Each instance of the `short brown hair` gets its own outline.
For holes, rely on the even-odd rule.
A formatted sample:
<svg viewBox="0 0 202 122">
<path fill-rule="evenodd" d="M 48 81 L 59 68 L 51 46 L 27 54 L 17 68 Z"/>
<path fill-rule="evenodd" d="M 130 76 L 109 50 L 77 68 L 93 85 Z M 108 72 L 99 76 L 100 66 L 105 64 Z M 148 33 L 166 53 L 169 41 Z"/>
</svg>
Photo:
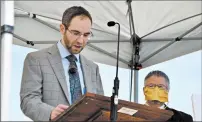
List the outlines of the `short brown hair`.
<svg viewBox="0 0 202 122">
<path fill-rule="evenodd" d="M 71 21 L 74 17 L 83 15 L 84 16 L 88 17 L 90 20 L 92 24 L 92 18 L 89 12 L 84 8 L 80 6 L 74 6 L 72 7 L 71 7 L 65 10 L 65 12 L 63 14 L 62 20 L 62 24 L 66 26 L 64 27 L 67 27 L 68 28 Z"/>
</svg>

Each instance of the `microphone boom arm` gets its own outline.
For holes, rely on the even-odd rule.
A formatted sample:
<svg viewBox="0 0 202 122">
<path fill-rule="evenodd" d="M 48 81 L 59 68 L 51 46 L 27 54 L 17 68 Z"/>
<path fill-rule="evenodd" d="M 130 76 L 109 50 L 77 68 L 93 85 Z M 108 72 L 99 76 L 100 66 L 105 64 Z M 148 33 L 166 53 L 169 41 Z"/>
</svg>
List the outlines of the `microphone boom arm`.
<svg viewBox="0 0 202 122">
<path fill-rule="evenodd" d="M 119 51 L 120 35 L 120 25 L 121 24 L 110 21 L 109 23 L 108 21 L 108 26 L 115 26 L 113 25 L 118 24 L 118 37 L 117 52 L 117 57 L 116 72 L 116 76 L 114 80 L 114 86 L 112 92 L 111 100 L 111 104 L 110 119 L 111 121 L 114 122 L 117 120 L 117 114 L 118 102 L 118 98 L 119 82 L 118 74 L 119 60 Z"/>
</svg>

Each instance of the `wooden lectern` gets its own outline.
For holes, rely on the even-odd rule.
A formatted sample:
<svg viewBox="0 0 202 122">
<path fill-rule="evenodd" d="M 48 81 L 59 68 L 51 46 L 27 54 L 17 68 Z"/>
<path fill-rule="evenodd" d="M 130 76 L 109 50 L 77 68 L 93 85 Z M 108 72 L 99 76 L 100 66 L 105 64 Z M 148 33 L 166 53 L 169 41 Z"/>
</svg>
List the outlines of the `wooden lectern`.
<svg viewBox="0 0 202 122">
<path fill-rule="evenodd" d="M 71 106 L 69 108 L 56 118 L 52 121 L 62 122 L 60 121 L 83 121 L 81 122 L 90 121 L 110 121 L 110 97 L 107 97 L 95 94 L 89 93 L 85 94 L 81 99 Z M 120 100 L 119 101 L 118 106 L 118 110 L 117 117 L 118 115 L 117 121 L 159 121 L 164 122 L 168 120 L 173 114 L 173 112 L 156 108 L 151 107 L 144 105 L 126 101 Z"/>
</svg>

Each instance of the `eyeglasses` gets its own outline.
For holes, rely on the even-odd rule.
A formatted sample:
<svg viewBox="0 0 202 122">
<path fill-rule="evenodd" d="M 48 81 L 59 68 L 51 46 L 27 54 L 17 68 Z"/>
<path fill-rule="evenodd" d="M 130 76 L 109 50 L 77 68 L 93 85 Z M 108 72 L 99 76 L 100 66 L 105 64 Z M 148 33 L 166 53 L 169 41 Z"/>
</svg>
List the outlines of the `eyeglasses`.
<svg viewBox="0 0 202 122">
<path fill-rule="evenodd" d="M 156 86 L 161 89 L 168 90 L 168 87 L 162 84 L 150 84 L 146 85 L 146 87 L 153 88 L 157 87 Z"/>
<path fill-rule="evenodd" d="M 83 34 L 83 39 L 85 40 L 89 40 L 92 36 L 93 38 L 93 33 L 92 32 L 82 33 L 77 30 L 69 30 L 67 27 L 66 30 L 68 30 L 71 34 L 75 40 L 76 40 L 82 36 Z"/>
</svg>

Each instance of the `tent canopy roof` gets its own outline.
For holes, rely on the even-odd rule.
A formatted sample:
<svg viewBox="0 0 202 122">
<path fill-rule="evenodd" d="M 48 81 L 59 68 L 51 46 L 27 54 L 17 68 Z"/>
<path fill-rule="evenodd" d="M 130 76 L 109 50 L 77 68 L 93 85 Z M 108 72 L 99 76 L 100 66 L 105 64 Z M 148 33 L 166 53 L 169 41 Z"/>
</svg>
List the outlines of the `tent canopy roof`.
<svg viewBox="0 0 202 122">
<path fill-rule="evenodd" d="M 117 36 L 118 28 L 117 26 L 111 27 L 106 26 L 108 21 L 114 21 L 120 23 L 121 28 L 120 59 L 119 65 L 123 68 L 129 68 L 128 65 L 131 59 L 132 53 L 132 47 L 129 21 L 128 6 L 125 1 L 15 1 L 15 17 L 14 44 L 39 49 L 45 48 L 55 43 L 61 39 L 61 35 L 59 31 L 59 26 L 64 11 L 68 8 L 75 5 L 78 6 L 82 6 L 88 10 L 91 14 L 93 19 L 93 26 L 92 31 L 94 36 L 90 39 L 88 44 L 82 52 L 83 55 L 92 60 L 97 62 L 115 66 L 116 64 L 117 42 Z M 184 36 L 181 41 L 176 42 L 175 38 L 179 37 L 201 22 L 202 14 L 201 15 L 202 6 L 201 1 L 132 1 L 131 4 L 133 12 L 133 17 L 135 29 L 135 33 L 141 38 L 140 53 L 140 63 L 142 63 L 143 68 L 159 63 L 184 55 L 196 51 L 201 50 L 202 34 L 202 26 L 195 28 L 191 32 Z M 32 46 L 23 41 L 33 41 L 35 45 Z M 163 50 L 153 56 L 152 54 L 162 48 Z M 36 14 L 36 18 L 32 18 L 32 14 Z M 167 49 L 165 45 L 171 45 L 167 47 Z M 158 31 L 152 32 L 158 29 Z M 167 27 L 160 29 L 165 26 Z"/>
</svg>

